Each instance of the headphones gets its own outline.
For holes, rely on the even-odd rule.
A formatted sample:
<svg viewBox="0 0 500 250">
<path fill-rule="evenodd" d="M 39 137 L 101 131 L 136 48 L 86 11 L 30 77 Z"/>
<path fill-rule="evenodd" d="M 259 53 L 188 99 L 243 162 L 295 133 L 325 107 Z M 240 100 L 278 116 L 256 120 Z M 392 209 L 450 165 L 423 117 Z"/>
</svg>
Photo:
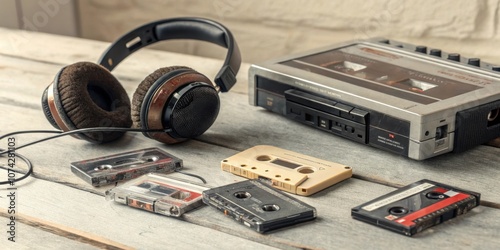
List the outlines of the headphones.
<svg viewBox="0 0 500 250">
<path fill-rule="evenodd" d="M 169 144 L 180 142 L 203 134 L 214 122 L 218 114 L 220 105 L 218 91 L 227 92 L 236 82 L 236 75 L 241 65 L 241 55 L 235 39 L 229 30 L 221 24 L 211 20 L 200 18 L 174 18 L 152 22 L 141 26 L 122 36 L 107 49 L 96 64 L 88 62 L 79 62 L 63 67 L 56 75 L 53 81 L 44 91 L 42 98 L 42 108 L 47 119 L 54 128 L 66 131 L 84 128 L 105 127 L 133 127 L 143 129 L 144 136 Z M 192 39 L 206 41 L 227 48 L 227 54 L 222 67 L 215 77 L 214 84 L 204 75 L 184 66 L 173 66 L 160 68 L 149 75 L 138 85 L 131 102 L 122 86 L 111 72 L 121 61 L 136 51 L 153 43 L 171 39 Z M 74 134 L 74 137 L 96 143 L 109 142 L 122 136 L 124 132 L 94 132 Z M 148 132 L 151 130 L 163 130 L 163 132 Z"/>
</svg>

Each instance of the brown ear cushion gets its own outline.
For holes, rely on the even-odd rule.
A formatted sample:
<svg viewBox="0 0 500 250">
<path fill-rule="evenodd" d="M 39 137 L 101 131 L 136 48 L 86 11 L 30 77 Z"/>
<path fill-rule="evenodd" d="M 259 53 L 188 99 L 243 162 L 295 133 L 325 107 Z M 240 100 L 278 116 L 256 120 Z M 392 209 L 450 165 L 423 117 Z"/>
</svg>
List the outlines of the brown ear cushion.
<svg viewBox="0 0 500 250">
<path fill-rule="evenodd" d="M 130 127 L 132 123 L 130 117 L 130 101 L 125 90 L 114 76 L 105 68 L 93 63 L 87 62 L 80 62 L 68 66 L 63 69 L 58 80 L 58 89 L 62 106 L 67 116 L 76 128 L 105 127 Z M 98 132 L 85 134 L 92 142 L 105 142 L 113 140 L 121 136 L 122 132 Z"/>
<path fill-rule="evenodd" d="M 192 70 L 191 68 L 183 66 L 173 66 L 169 67 L 159 68 L 145 78 L 139 85 L 133 95 L 132 102 L 132 107 L 131 116 L 134 127 L 138 128 L 142 128 L 141 121 L 140 116 L 141 118 L 141 107 L 143 103 L 145 97 L 148 91 L 155 82 L 157 80 L 164 75 L 173 71 L 183 69 L 188 70 Z"/>
</svg>

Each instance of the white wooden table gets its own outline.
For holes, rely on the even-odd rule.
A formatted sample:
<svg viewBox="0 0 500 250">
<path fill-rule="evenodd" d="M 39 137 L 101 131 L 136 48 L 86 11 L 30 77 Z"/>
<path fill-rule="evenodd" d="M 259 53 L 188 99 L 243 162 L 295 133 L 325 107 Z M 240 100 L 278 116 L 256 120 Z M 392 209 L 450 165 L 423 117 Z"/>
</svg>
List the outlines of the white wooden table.
<svg viewBox="0 0 500 250">
<path fill-rule="evenodd" d="M 260 108 L 248 105 L 247 86 L 247 64 L 243 64 L 236 85 L 230 93 L 221 94 L 221 111 L 215 124 L 200 138 L 176 145 L 167 146 L 134 133 L 129 133 L 118 141 L 99 146 L 67 137 L 19 150 L 33 161 L 35 167 L 33 176 L 17 184 L 16 211 L 16 242 L 8 242 L 9 202 L 7 186 L 0 186 L 0 249 L 42 248 L 61 249 L 128 248 L 153 249 L 242 249 L 267 248 L 293 249 L 430 248 L 442 249 L 461 248 L 491 249 L 500 247 L 500 148 L 482 145 L 461 154 L 448 154 L 424 161 L 416 161 L 343 139 L 289 120 Z M 94 188 L 70 172 L 70 162 L 149 147 L 158 147 L 183 159 L 186 171 L 203 176 L 211 186 L 220 186 L 245 179 L 220 170 L 220 160 L 258 144 L 267 144 L 351 166 L 355 174 L 352 178 L 309 197 L 296 197 L 317 208 L 318 218 L 314 221 L 268 234 L 259 234 L 231 220 L 215 209 L 206 206 L 186 214 L 178 219 L 146 212 L 104 200 L 103 194 L 108 187 Z M 79 61 L 95 61 L 109 44 L 90 40 L 0 29 L 0 135 L 17 130 L 40 129 L 52 129 L 41 111 L 40 99 L 42 92 L 62 66 Z M 350 213 L 351 208 L 395 189 L 395 188 L 425 178 L 482 193 L 482 204 L 467 215 L 432 228 L 412 238 L 404 236 L 352 219 Z M 173 65 L 186 65 L 212 77 L 222 63 L 217 60 L 150 50 L 146 50 L 135 54 L 124 62 L 113 72 L 131 96 L 140 81 L 156 68 Z M 48 135 L 18 135 L 15 144 L 20 145 Z M 6 158 L 0 157 L 0 179 L 7 179 Z M 7 140 L 0 141 L 0 148 L 7 148 Z M 19 163 L 16 167 L 25 172 L 26 166 Z"/>
</svg>

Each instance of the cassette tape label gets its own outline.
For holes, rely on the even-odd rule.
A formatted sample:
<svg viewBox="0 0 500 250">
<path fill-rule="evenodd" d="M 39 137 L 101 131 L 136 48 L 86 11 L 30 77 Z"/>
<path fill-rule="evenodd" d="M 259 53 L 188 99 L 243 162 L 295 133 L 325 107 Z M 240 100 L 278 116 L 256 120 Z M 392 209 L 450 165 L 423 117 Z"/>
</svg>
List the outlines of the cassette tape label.
<svg viewBox="0 0 500 250">
<path fill-rule="evenodd" d="M 209 189 L 209 187 L 203 185 L 192 183 L 186 180 L 183 180 L 158 174 L 148 174 L 137 179 L 129 181 L 121 186 L 111 189 L 106 192 L 106 199 L 116 201 L 114 202 L 125 204 L 132 207 L 169 216 L 179 216 L 186 212 L 202 205 L 203 203 L 201 195 L 202 191 Z"/>
<path fill-rule="evenodd" d="M 178 187 L 176 187 L 162 183 L 156 183 L 159 185 L 151 189 L 151 192 L 156 193 L 163 195 L 168 195 L 168 197 L 185 201 L 191 201 L 197 199 L 201 196 L 201 193 L 192 192 L 192 191 Z"/>
<path fill-rule="evenodd" d="M 429 183 L 425 183 L 420 185 L 399 193 L 395 195 L 376 202 L 371 204 L 367 206 L 362 207 L 362 209 L 368 211 L 372 211 L 385 206 L 394 202 L 414 195 L 434 186 L 434 185 Z"/>
<path fill-rule="evenodd" d="M 351 213 L 353 218 L 409 236 L 453 218 L 466 213 L 470 210 L 479 205 L 480 198 L 480 194 L 455 188 L 450 186 L 428 180 L 422 180 L 385 195 L 359 206 L 352 208 Z"/>
<path fill-rule="evenodd" d="M 154 210 L 152 201 L 147 200 L 143 198 L 131 196 L 126 199 L 127 201 L 127 205 L 137 208 L 152 212 L 154 212 Z"/>
<path fill-rule="evenodd" d="M 471 198 L 470 195 L 465 194 L 461 193 L 455 193 L 457 194 L 448 199 L 439 202 L 424 208 L 414 213 L 408 215 L 397 220 L 395 221 L 401 224 L 409 227 L 415 225 L 414 221 L 425 216 L 446 208 L 458 202 L 466 200 Z"/>
</svg>

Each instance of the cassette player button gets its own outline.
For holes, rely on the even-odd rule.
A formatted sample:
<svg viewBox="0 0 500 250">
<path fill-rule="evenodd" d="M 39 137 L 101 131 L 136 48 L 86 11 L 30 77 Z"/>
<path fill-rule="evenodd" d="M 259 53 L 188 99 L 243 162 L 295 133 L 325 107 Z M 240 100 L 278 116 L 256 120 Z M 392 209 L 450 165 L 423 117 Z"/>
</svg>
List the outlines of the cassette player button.
<svg viewBox="0 0 500 250">
<path fill-rule="evenodd" d="M 426 55 L 427 51 L 427 47 L 425 46 L 416 46 L 415 51 L 421 53 L 425 53 Z"/>
<path fill-rule="evenodd" d="M 441 57 L 441 50 L 439 49 L 431 49 L 430 51 L 430 55 L 438 57 Z"/>
<path fill-rule="evenodd" d="M 329 124 L 332 122 L 327 119 L 319 116 L 318 119 L 318 126 L 325 129 L 330 129 L 331 125 Z"/>
<path fill-rule="evenodd" d="M 334 106 L 335 109 L 339 111 L 339 115 L 342 117 L 347 118 L 345 119 L 350 119 L 350 117 L 349 112 L 354 108 L 350 106 L 340 103 L 336 103 Z"/>
<path fill-rule="evenodd" d="M 351 115 L 350 119 L 354 121 L 362 124 L 366 124 L 366 121 L 369 113 L 366 111 L 356 108 L 354 108 L 354 109 L 350 111 L 350 115 Z"/>
</svg>

